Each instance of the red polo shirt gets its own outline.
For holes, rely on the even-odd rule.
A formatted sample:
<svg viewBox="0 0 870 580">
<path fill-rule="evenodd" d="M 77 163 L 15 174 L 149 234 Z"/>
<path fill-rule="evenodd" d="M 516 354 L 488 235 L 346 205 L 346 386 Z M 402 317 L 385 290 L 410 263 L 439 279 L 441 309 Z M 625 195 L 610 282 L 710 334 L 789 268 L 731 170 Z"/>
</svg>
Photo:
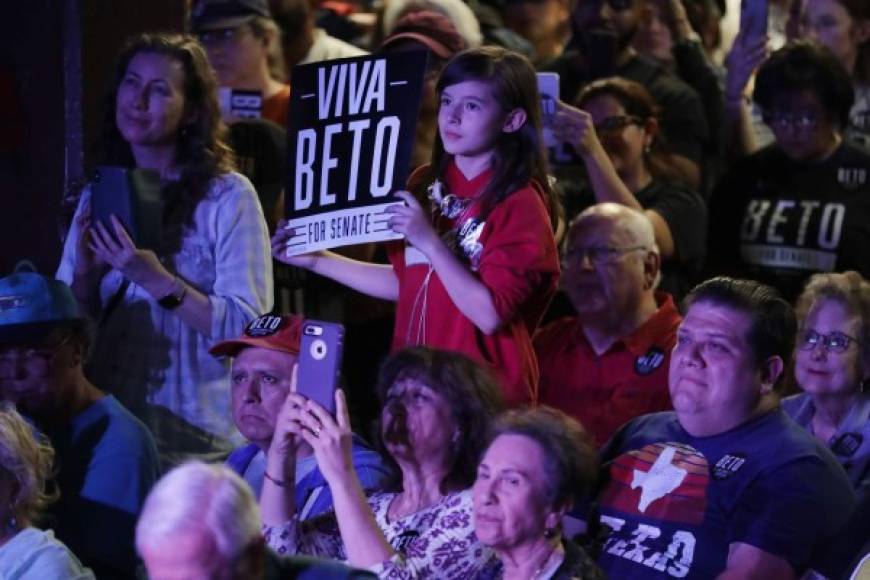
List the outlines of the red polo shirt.
<svg viewBox="0 0 870 580">
<path fill-rule="evenodd" d="M 482 247 L 475 274 L 490 291 L 503 325 L 493 334 L 485 335 L 456 307 L 436 273 L 432 272 L 427 286 L 428 263 L 420 262 L 421 256 L 403 244 L 390 244 L 389 257 L 400 284 L 393 341 L 394 350 L 410 345 L 422 344 L 436 348 L 461 352 L 494 371 L 503 384 L 505 400 L 509 406 L 532 405 L 537 401 L 538 366 L 531 340 L 544 311 L 555 293 L 559 274 L 558 256 L 548 213 L 541 195 L 535 188 L 528 186 L 514 192 L 495 206 L 485 221 L 477 241 Z M 492 177 L 490 170 L 468 181 L 452 163 L 446 174 L 446 192 L 465 198 L 477 197 Z M 438 230 L 451 237 L 456 224 L 452 220 L 438 219 Z M 478 216 L 479 204 L 472 204 L 463 218 Z"/>
<path fill-rule="evenodd" d="M 676 340 L 676 334 L 681 318 L 670 295 L 660 292 L 656 296 L 659 307 L 651 317 L 631 334 L 616 342 L 601 356 L 596 355 L 583 333 L 578 317 L 567 317 L 557 320 L 543 328 L 535 335 L 534 344 L 541 368 L 539 402 L 561 410 L 580 421 L 599 446 L 603 445 L 623 423 L 639 415 L 671 409 L 668 385 L 668 370 L 671 352 Z"/>
</svg>

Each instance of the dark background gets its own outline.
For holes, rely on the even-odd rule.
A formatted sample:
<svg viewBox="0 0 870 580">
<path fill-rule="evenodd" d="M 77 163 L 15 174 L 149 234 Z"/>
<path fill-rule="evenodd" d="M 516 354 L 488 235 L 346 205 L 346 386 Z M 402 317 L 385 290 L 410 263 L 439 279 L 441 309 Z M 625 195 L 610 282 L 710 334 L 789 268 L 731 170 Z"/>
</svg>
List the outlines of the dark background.
<svg viewBox="0 0 870 580">
<path fill-rule="evenodd" d="M 126 38 L 136 33 L 160 30 L 180 32 L 185 26 L 186 0 L 28 0 L 24 2 L 3 2 L 3 14 L 0 20 L 0 201 L 0 276 L 8 275 L 19 261 L 30 260 L 41 273 L 54 274 L 60 254 L 61 200 L 66 189 L 81 179 L 88 152 L 98 130 L 103 93 L 115 56 Z"/>
</svg>

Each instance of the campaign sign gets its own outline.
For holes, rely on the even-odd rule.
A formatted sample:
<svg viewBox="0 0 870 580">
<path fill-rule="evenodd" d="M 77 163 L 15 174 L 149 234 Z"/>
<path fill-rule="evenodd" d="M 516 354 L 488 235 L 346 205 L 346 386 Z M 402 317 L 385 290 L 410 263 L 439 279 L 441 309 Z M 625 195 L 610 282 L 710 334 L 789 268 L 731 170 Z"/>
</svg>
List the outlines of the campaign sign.
<svg viewBox="0 0 870 580">
<path fill-rule="evenodd" d="M 335 60 L 298 66 L 293 69 L 288 138 L 289 177 L 286 189 L 286 214 L 292 234 L 287 243 L 287 254 L 293 255 L 345 245 L 402 238 L 388 227 L 389 214 L 382 213 L 385 208 L 402 201 L 390 194 L 404 187 L 407 180 L 427 56 L 425 50 Z"/>
</svg>

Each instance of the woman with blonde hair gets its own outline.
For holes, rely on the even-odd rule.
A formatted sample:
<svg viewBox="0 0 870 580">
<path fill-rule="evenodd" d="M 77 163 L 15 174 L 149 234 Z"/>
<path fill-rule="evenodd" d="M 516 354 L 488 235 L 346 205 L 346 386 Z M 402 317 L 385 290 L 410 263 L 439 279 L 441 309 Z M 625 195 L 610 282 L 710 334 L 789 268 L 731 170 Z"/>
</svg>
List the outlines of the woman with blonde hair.
<svg viewBox="0 0 870 580">
<path fill-rule="evenodd" d="M 43 436 L 35 436 L 27 422 L 7 403 L 0 406 L 0 576 L 5 580 L 14 580 L 20 578 L 39 578 L 43 580 L 61 580 L 94 579 L 92 572 L 83 566 L 67 547 L 55 538 L 51 530 L 43 531 L 32 526 L 41 511 L 57 495 L 46 493 L 45 487 L 46 479 L 50 474 L 54 451 Z"/>
</svg>

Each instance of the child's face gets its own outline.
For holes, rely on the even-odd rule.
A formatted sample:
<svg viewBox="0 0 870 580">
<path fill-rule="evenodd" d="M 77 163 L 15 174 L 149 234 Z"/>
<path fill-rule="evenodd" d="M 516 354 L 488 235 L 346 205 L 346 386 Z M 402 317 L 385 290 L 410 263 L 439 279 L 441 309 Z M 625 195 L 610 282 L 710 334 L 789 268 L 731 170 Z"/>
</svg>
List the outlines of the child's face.
<svg viewBox="0 0 870 580">
<path fill-rule="evenodd" d="M 457 157 L 473 158 L 491 155 L 496 142 L 503 131 L 507 114 L 495 98 L 490 83 L 479 81 L 464 81 L 444 88 L 440 97 L 438 117 L 439 132 L 446 152 Z"/>
</svg>

